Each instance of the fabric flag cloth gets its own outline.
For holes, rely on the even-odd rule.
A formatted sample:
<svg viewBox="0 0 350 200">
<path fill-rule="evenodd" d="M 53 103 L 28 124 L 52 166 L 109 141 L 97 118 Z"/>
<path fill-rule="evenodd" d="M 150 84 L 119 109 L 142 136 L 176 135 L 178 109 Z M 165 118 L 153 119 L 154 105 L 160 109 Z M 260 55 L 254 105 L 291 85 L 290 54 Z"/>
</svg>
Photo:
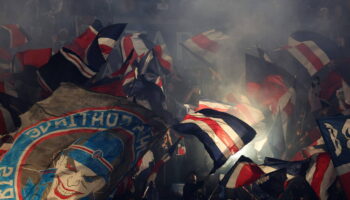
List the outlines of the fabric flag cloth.
<svg viewBox="0 0 350 200">
<path fill-rule="evenodd" d="M 296 153 L 292 159 L 294 161 L 303 160 L 309 158 L 314 155 L 317 154 L 321 153 L 326 152 L 326 149 L 324 141 L 322 137 L 319 138 L 319 139 L 315 141 L 311 144 L 308 146 L 304 148 L 300 151 Z"/>
<path fill-rule="evenodd" d="M 220 181 L 220 185 L 227 189 L 231 189 L 243 186 L 244 185 L 250 184 L 254 182 L 261 177 L 265 173 L 259 168 L 260 167 L 256 164 L 250 159 L 244 156 L 241 156 L 229 171 L 225 174 L 224 178 Z"/>
<path fill-rule="evenodd" d="M 24 32 L 20 26 L 16 24 L 8 24 L 6 25 L 1 25 L 0 28 L 0 47 L 4 49 L 9 49 L 16 48 L 25 44 L 29 41 L 28 37 Z"/>
<path fill-rule="evenodd" d="M 68 195 L 72 195 L 71 191 L 76 191 L 74 198 L 85 199 L 93 198 L 99 200 L 106 199 L 115 189 L 126 173 L 133 169 L 140 158 L 150 149 L 151 145 L 165 134 L 166 127 L 164 122 L 152 112 L 123 98 L 90 92 L 72 84 L 63 83 L 50 97 L 37 103 L 27 112 L 21 116 L 22 123 L 20 128 L 13 135 L 14 140 L 11 147 L 3 156 L 0 162 L 0 167 L 6 168 L 5 176 L 0 176 L 1 182 L 10 182 L 14 184 L 2 185 L 1 189 L 9 192 L 4 194 L 7 199 L 65 199 Z M 76 184 L 67 184 L 68 174 L 73 172 L 80 181 Z"/>
<path fill-rule="evenodd" d="M 269 200 L 276 199 L 283 193 L 284 189 L 284 184 L 286 180 L 286 173 L 285 169 L 281 169 L 270 173 L 262 175 L 260 178 L 253 183 L 236 188 L 227 190 L 227 188 L 224 192 L 224 199 L 247 200 Z"/>
<path fill-rule="evenodd" d="M 98 33 L 94 40 L 89 47 L 86 54 L 86 58 L 84 61 L 90 66 L 90 70 L 94 71 L 95 73 L 100 71 L 101 67 L 106 63 L 109 56 L 117 42 L 120 36 L 123 32 L 127 24 L 114 24 L 103 28 Z"/>
<path fill-rule="evenodd" d="M 161 158 L 161 159 L 157 161 L 151 170 L 151 171 L 147 179 L 147 185 L 152 182 L 155 183 L 155 182 L 157 175 L 162 167 L 163 167 L 166 162 L 170 160 L 174 153 L 178 145 L 183 138 L 181 136 L 168 150 Z"/>
<path fill-rule="evenodd" d="M 86 58 L 87 51 L 90 45 L 91 45 L 98 33 L 103 27 L 102 23 L 100 20 L 96 19 L 79 37 L 75 38 L 73 42 L 65 46 L 68 50 L 69 49 L 74 52 L 81 58 L 83 59 Z"/>
<path fill-rule="evenodd" d="M 217 57 L 220 51 L 223 51 L 223 45 L 227 42 L 230 37 L 219 31 L 214 29 L 210 29 L 212 30 L 209 30 L 194 36 L 193 37 L 188 39 L 182 43 L 181 42 L 182 46 L 195 55 L 202 59 L 208 63 L 213 64 L 217 59 Z"/>
<path fill-rule="evenodd" d="M 14 71 L 19 72 L 23 71 L 25 66 L 32 66 L 38 68 L 39 68 L 46 64 L 50 59 L 52 55 L 52 49 L 50 48 L 44 48 L 42 49 L 32 49 L 20 52 L 19 51 L 16 55 L 17 60 L 18 59 L 20 65 L 20 69 Z"/>
<path fill-rule="evenodd" d="M 336 173 L 331 159 L 328 153 L 319 153 L 321 154 L 316 154 L 313 156 L 311 158 L 310 164 L 305 177 L 307 181 L 313 189 L 314 191 L 321 200 L 324 200 L 328 198 L 328 194 L 327 190 L 331 187 L 336 178 Z"/>
<path fill-rule="evenodd" d="M 94 71 L 85 63 L 82 60 L 77 54 L 70 50 L 66 48 L 62 48 L 59 52 L 52 56 L 48 63 L 38 69 L 37 74 L 39 83 L 44 90 L 48 92 L 51 92 L 58 88 L 61 82 L 70 82 L 75 84 L 82 85 L 86 83 L 90 79 L 96 75 L 96 72 Z"/>
<path fill-rule="evenodd" d="M 350 199 L 350 138 L 350 116 L 337 116 L 333 117 L 327 117 L 319 119 L 317 121 L 321 131 L 324 141 L 334 165 L 335 170 L 348 199 Z"/>
<path fill-rule="evenodd" d="M 309 31 L 296 31 L 289 37 L 288 41 L 288 45 L 273 53 L 272 58 L 273 61 L 280 65 L 300 80 L 308 84 L 307 82 L 308 77 L 313 76 L 320 73 L 331 61 L 341 58 L 342 54 L 337 46 L 335 42 L 324 36 L 315 32 Z"/>
<path fill-rule="evenodd" d="M 280 169 L 286 169 L 286 174 L 288 179 L 291 179 L 297 176 L 301 176 L 304 177 L 309 166 L 309 162 L 310 162 L 308 159 L 300 161 L 287 161 L 274 158 L 266 157 L 265 158 L 263 165 L 259 165 L 260 169 L 266 174 Z"/>
<path fill-rule="evenodd" d="M 237 118 L 229 114 L 209 109 L 204 109 L 194 113 L 190 113 L 185 116 L 182 122 L 173 126 L 173 129 L 179 133 L 194 135 L 204 144 L 204 146 L 213 160 L 214 162 L 214 166 L 211 172 L 213 172 L 217 169 L 224 164 L 229 157 L 237 152 L 247 144 L 255 137 L 256 133 L 254 129 L 244 122 Z"/>
<path fill-rule="evenodd" d="M 245 122 L 249 125 L 251 126 L 256 124 L 263 120 L 265 118 L 264 115 L 259 109 L 255 108 L 247 103 L 237 103 L 236 105 L 232 105 L 214 101 L 212 100 L 200 100 L 198 104 L 198 107 L 194 110 L 197 111 L 203 109 L 211 109 L 216 110 L 221 112 L 225 112 L 229 114 L 233 115 L 238 118 Z"/>
<path fill-rule="evenodd" d="M 153 162 L 154 162 L 154 156 L 152 151 L 150 150 L 146 152 L 141 159 L 137 162 L 136 166 L 138 170 L 135 175 L 136 176 L 137 176 L 142 172 L 148 168 L 150 167 L 150 163 Z"/>
</svg>

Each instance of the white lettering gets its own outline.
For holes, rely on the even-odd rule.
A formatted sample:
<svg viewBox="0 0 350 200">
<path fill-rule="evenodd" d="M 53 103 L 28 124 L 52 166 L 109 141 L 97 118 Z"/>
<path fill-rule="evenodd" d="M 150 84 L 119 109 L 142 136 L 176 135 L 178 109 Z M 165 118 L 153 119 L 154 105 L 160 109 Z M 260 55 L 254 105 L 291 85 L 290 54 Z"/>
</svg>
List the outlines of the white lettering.
<svg viewBox="0 0 350 200">
<path fill-rule="evenodd" d="M 46 123 L 46 127 L 43 125 L 39 127 L 42 133 L 46 133 L 49 128 L 51 124 L 51 122 L 49 121 L 47 122 Z"/>
<path fill-rule="evenodd" d="M 67 122 L 65 118 L 61 118 L 63 119 L 58 119 L 58 120 L 53 123 L 55 123 L 55 127 L 58 128 L 60 126 L 65 126 L 66 127 L 67 126 Z"/>
<path fill-rule="evenodd" d="M 103 112 L 101 113 L 94 113 L 92 119 L 92 126 L 95 126 L 97 122 L 98 122 L 101 127 L 103 124 L 103 117 L 104 113 Z"/>
<path fill-rule="evenodd" d="M 107 122 L 106 123 L 108 127 L 115 127 L 117 124 L 119 116 L 117 113 L 108 113 L 107 118 L 106 117 Z M 114 116 L 114 119 L 111 117 Z"/>
<path fill-rule="evenodd" d="M 324 124 L 328 130 L 329 133 L 335 149 L 335 153 L 338 157 L 341 153 L 342 149 L 340 142 L 337 138 L 338 132 L 331 124 L 327 123 Z"/>
<path fill-rule="evenodd" d="M 35 129 L 32 129 L 25 133 L 26 135 L 30 135 L 31 138 L 35 138 L 39 137 L 41 132 L 40 131 L 38 128 L 33 128 Z"/>
<path fill-rule="evenodd" d="M 350 119 L 347 119 L 342 129 L 342 133 L 347 140 L 347 147 L 350 148 Z"/>
<path fill-rule="evenodd" d="M 10 176 L 13 172 L 13 167 L 0 167 L 0 176 L 5 177 L 6 177 Z"/>
</svg>

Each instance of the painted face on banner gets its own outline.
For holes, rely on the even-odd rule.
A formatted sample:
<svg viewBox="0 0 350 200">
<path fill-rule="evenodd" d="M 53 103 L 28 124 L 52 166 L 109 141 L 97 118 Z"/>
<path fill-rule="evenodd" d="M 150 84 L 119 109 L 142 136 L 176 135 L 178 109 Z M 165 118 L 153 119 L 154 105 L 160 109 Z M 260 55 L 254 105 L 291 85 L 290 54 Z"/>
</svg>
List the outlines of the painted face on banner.
<svg viewBox="0 0 350 200">
<path fill-rule="evenodd" d="M 92 193 L 96 192 L 102 188 L 105 184 L 105 180 L 101 177 L 96 175 L 92 170 L 77 161 L 70 158 L 68 156 L 62 155 L 54 167 L 57 168 L 56 175 L 53 182 L 48 195 L 47 198 L 49 200 L 63 199 L 68 200 L 74 200 L 82 198 L 87 196 Z"/>
</svg>

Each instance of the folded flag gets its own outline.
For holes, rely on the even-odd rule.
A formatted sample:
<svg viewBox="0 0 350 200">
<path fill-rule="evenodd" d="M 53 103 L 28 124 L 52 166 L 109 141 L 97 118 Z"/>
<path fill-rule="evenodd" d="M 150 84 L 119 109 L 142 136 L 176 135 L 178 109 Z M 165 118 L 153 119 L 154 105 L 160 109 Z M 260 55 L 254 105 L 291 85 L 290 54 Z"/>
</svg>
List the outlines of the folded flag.
<svg viewBox="0 0 350 200">
<path fill-rule="evenodd" d="M 215 170 L 224 164 L 229 157 L 237 152 L 247 144 L 255 137 L 256 133 L 254 129 L 244 122 L 237 118 L 229 114 L 209 109 L 204 109 L 194 113 L 190 113 L 185 116 L 182 122 L 173 126 L 174 130 L 180 133 L 192 135 L 196 136 L 204 145 L 204 146 L 213 160 L 214 162 L 214 166 L 211 172 L 215 172 Z"/>
<path fill-rule="evenodd" d="M 107 62 L 107 59 L 109 55 L 112 51 L 118 40 L 120 36 L 123 32 L 127 24 L 114 24 L 103 28 L 99 32 L 89 47 L 86 54 L 86 58 L 85 62 L 90 66 L 90 70 L 94 71 L 95 73 L 99 71 L 100 71 L 101 67 Z"/>
<path fill-rule="evenodd" d="M 350 199 L 350 138 L 350 116 L 337 116 L 333 117 L 328 117 L 322 118 L 317 120 L 319 126 L 326 146 L 331 157 L 338 177 L 348 199 Z"/>
<path fill-rule="evenodd" d="M 218 53 L 223 50 L 223 45 L 227 42 L 230 37 L 219 31 L 214 29 L 210 29 L 212 30 L 209 30 L 194 36 L 193 37 L 188 39 L 182 43 L 182 46 L 188 50 L 195 55 L 209 63 L 212 64 L 216 61 Z"/>
<path fill-rule="evenodd" d="M 241 156 L 233 166 L 226 174 L 222 180 L 220 181 L 220 185 L 227 189 L 231 189 L 243 186 L 244 185 L 250 184 L 254 182 L 261 177 L 264 173 L 259 167 L 257 164 L 256 164 L 250 159 L 244 156 Z"/>
<path fill-rule="evenodd" d="M 0 28 L 0 47 L 5 49 L 9 49 L 16 48 L 23 45 L 27 43 L 29 39 L 20 26 L 16 24 L 9 24 L 5 25 L 1 25 Z"/>
</svg>

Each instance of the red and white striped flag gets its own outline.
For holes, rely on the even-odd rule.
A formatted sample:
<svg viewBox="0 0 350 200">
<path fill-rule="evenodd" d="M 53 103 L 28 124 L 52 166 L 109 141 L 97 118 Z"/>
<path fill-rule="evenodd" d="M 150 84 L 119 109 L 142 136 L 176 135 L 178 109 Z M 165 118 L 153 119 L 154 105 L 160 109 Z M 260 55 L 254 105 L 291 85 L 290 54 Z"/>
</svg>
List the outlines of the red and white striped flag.
<svg viewBox="0 0 350 200">
<path fill-rule="evenodd" d="M 194 37 L 188 39 L 182 43 L 183 46 L 190 51 L 196 55 L 202 58 L 208 62 L 211 63 L 215 60 L 216 60 L 217 55 L 220 51 L 222 49 L 223 45 L 230 37 L 221 32 L 214 29 L 211 29 L 211 30 L 204 32 L 194 36 Z"/>
</svg>

